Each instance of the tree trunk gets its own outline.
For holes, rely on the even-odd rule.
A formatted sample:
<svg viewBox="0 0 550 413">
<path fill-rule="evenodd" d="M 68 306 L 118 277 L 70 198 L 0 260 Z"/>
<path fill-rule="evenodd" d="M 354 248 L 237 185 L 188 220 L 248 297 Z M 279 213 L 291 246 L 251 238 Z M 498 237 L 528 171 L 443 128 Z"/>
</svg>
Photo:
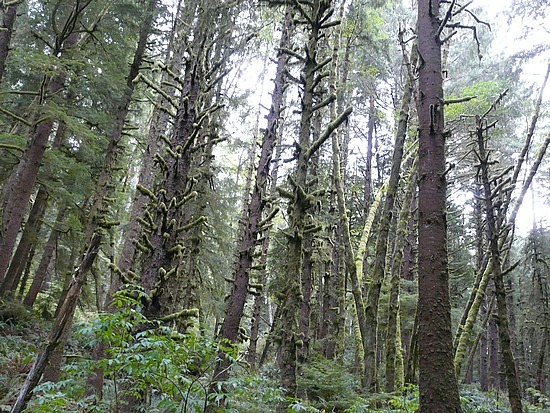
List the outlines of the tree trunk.
<svg viewBox="0 0 550 413">
<path fill-rule="evenodd" d="M 254 298 L 254 303 L 252 319 L 252 324 L 250 334 L 250 342 L 247 359 L 252 369 L 255 369 L 257 364 L 257 344 L 259 336 L 261 311 L 265 295 L 263 294 L 257 294 Z M 270 227 L 264 229 L 260 238 L 263 238 L 261 257 L 259 263 L 261 274 L 258 283 L 265 287 L 267 280 L 267 263 L 270 240 L 269 231 Z M 275 196 L 278 180 L 279 161 L 282 151 L 282 146 L 277 146 L 274 162 L 271 174 L 270 194 Z M 274 210 L 272 204 L 266 211 L 266 216 L 271 216 Z M 283 129 L 280 125 L 278 129 Z"/>
<path fill-rule="evenodd" d="M 42 223 L 42 219 L 48 203 L 48 195 L 45 189 L 41 185 L 31 209 L 18 245 L 13 256 L 2 286 L 5 296 L 13 296 L 19 284 L 20 278 L 27 263 L 27 261 L 32 246 L 38 243 L 38 236 Z"/>
<path fill-rule="evenodd" d="M 9 413 L 21 413 L 25 408 L 53 352 L 60 343 L 60 339 L 67 325 L 68 321 L 72 319 L 80 291 L 85 279 L 85 275 L 92 265 L 97 255 L 101 241 L 101 236 L 94 234 L 88 248 L 78 266 L 74 272 L 68 292 L 51 329 L 45 344 L 33 364 L 30 371 L 27 376 L 14 405 Z"/>
<path fill-rule="evenodd" d="M 400 284 L 402 275 L 404 246 L 409 234 L 409 219 L 411 211 L 411 204 L 416 192 L 417 166 L 417 162 L 414 162 L 409 173 L 408 181 L 402 206 L 399 214 L 392 261 L 391 262 L 390 294 L 388 308 L 388 324 L 386 338 L 386 368 L 385 379 L 386 381 L 385 392 L 392 392 L 399 388 L 399 384 L 404 382 L 404 377 L 399 377 L 397 372 L 404 371 L 403 362 L 403 358 L 399 354 L 402 350 L 401 346 L 397 346 L 397 342 L 401 343 L 401 330 L 399 322 L 400 316 Z M 401 366 L 397 365 L 401 359 Z"/>
<path fill-rule="evenodd" d="M 152 188 L 155 176 L 154 171 L 154 163 L 161 146 L 161 138 L 167 131 L 171 118 L 170 113 L 173 109 L 173 103 L 176 93 L 176 87 L 172 84 L 173 80 L 171 73 L 179 76 L 181 72 L 186 44 L 182 38 L 183 26 L 188 23 L 190 17 L 185 13 L 190 11 L 181 5 L 181 1 L 175 14 L 174 25 L 166 53 L 167 70 L 163 70 L 161 80 L 163 94 L 159 92 L 157 100 L 153 109 L 151 126 L 148 132 L 145 144 L 145 150 L 142 157 L 137 187 Z M 136 253 L 136 242 L 141 231 L 141 226 L 139 221 L 143 216 L 146 205 L 149 200 L 146 194 L 136 189 L 133 197 L 130 218 L 124 229 L 124 240 L 117 262 L 120 271 L 124 274 L 133 269 Z M 114 292 L 118 289 L 116 285 L 112 287 Z"/>
<path fill-rule="evenodd" d="M 332 133 L 349 115 L 351 109 L 347 111 L 331 122 L 317 140 L 312 142 L 311 131 L 313 115 L 326 104 L 315 105 L 318 94 L 316 87 L 318 83 L 316 78 L 321 67 L 317 57 L 324 19 L 330 10 L 330 2 L 315 0 L 311 4 L 305 5 L 296 11 L 309 23 L 307 28 L 308 38 L 301 74 L 303 81 L 303 91 L 301 97 L 301 116 L 299 130 L 299 140 L 296 144 L 297 165 L 294 175 L 291 179 L 293 190 L 289 207 L 289 227 L 285 232 L 287 239 L 287 257 L 282 294 L 283 300 L 280 305 L 282 306 L 281 328 L 282 336 L 280 364 L 281 384 L 288 396 L 295 397 L 297 388 L 296 382 L 297 352 L 297 347 L 303 345 L 303 340 L 298 330 L 298 318 L 302 296 L 301 285 L 303 244 L 305 232 L 314 228 L 307 228 L 307 212 L 315 203 L 315 197 L 308 193 L 308 172 L 311 159 L 323 143 L 330 137 Z"/>
<path fill-rule="evenodd" d="M 502 266 L 501 251 L 499 244 L 499 238 L 500 230 L 497 225 L 497 220 L 492 199 L 496 196 L 491 187 L 489 173 L 489 157 L 487 153 L 485 136 L 488 127 L 484 125 L 485 115 L 478 120 L 476 128 L 478 157 L 480 161 L 480 177 L 483 189 L 487 230 L 492 278 L 494 283 L 497 306 L 497 317 L 496 321 L 498 328 L 502 359 L 504 364 L 508 395 L 511 407 L 513 413 L 522 413 L 521 393 L 518 380 L 516 366 L 512 350 L 507 302 Z"/>
<path fill-rule="evenodd" d="M 442 412 L 461 412 L 457 381 L 453 364 L 453 353 L 451 323 L 451 310 L 448 279 L 446 238 L 447 234 L 446 213 L 445 139 L 444 130 L 443 83 L 441 67 L 441 44 L 438 31 L 441 22 L 439 18 L 440 0 L 418 0 L 418 51 L 421 61 L 419 69 L 419 98 L 417 111 L 419 120 L 419 278 L 418 286 L 419 292 L 418 310 L 419 324 L 419 377 L 420 411 L 433 413 Z"/>
<path fill-rule="evenodd" d="M 57 243 L 58 231 L 59 226 L 63 223 L 67 209 L 65 206 L 59 206 L 59 210 L 53 227 L 48 238 L 45 245 L 44 245 L 41 259 L 37 268 L 31 285 L 23 301 L 24 305 L 29 308 L 33 306 L 39 292 L 42 291 L 43 286 L 48 274 L 48 269 Z"/>
<path fill-rule="evenodd" d="M 54 121 L 50 116 L 36 124 L 33 129 L 33 136 L 29 140 L 19 165 L 14 172 L 16 177 L 9 180 L 9 187 L 3 190 L 2 197 L 0 204 L 4 208 L 2 218 L 0 237 L 0 284 L 3 284 L 16 241 L 30 197 L 34 189 L 34 185 L 47 147 L 48 141 L 54 125 Z M 44 76 L 45 88 L 50 96 L 55 96 L 65 85 L 66 73 L 60 72 L 52 77 Z M 61 43 L 59 50 L 53 51 L 54 55 L 60 54 L 61 58 L 66 57 L 67 50 L 75 46 L 82 35 L 78 32 L 74 31 L 68 34 Z M 75 19 L 77 20 L 85 6 L 85 2 L 81 2 L 77 7 L 70 20 L 65 23 L 65 29 L 69 30 Z M 38 96 L 41 104 L 45 96 Z M 37 113 L 36 120 L 44 114 Z M 0 291 L 5 292 L 6 288 L 2 286 Z"/>
<path fill-rule="evenodd" d="M 18 1 L 10 1 L 8 6 L 2 5 L 2 15 L 0 25 L 0 83 L 2 81 L 9 52 L 12 34 L 17 12 L 17 8 L 23 0 Z"/>
<path fill-rule="evenodd" d="M 91 245 L 92 241 L 98 238 L 101 242 L 103 228 L 110 228 L 118 224 L 111 221 L 104 211 L 108 210 L 109 196 L 113 191 L 114 170 L 118 164 L 120 154 L 124 150 L 121 144 L 124 124 L 128 114 L 136 79 L 138 75 L 146 49 L 148 35 L 152 29 L 154 19 L 157 0 L 149 0 L 146 16 L 141 26 L 138 42 L 126 81 L 126 86 L 118 105 L 113 127 L 103 163 L 94 192 L 95 196 L 86 220 L 84 231 L 84 245 Z M 68 332 L 62 332 L 60 343 L 51 353 L 52 360 L 47 369 L 54 371 L 61 368 L 58 363 L 62 362 L 62 353 L 69 336 Z M 78 283 L 83 284 L 86 276 L 86 272 L 82 272 L 78 274 L 84 279 Z M 67 320 L 72 320 L 73 314 L 66 314 Z M 74 305 L 66 310 L 74 312 Z M 88 268 L 93 265 L 94 256 Z M 73 293 L 80 294 L 80 288 Z"/>
<path fill-rule="evenodd" d="M 409 113 L 412 97 L 412 81 L 407 77 L 407 82 L 403 91 L 395 139 L 390 176 L 388 182 L 385 201 L 378 227 L 378 235 L 376 241 L 374 263 L 370 281 L 365 309 L 365 315 L 367 326 L 366 340 L 365 345 L 367 349 L 365 356 L 365 379 L 366 391 L 375 392 L 379 390 L 379 386 L 377 374 L 378 368 L 377 354 L 378 348 L 377 338 L 378 334 L 378 309 L 381 289 L 385 276 L 385 269 L 388 241 L 395 200 L 398 191 L 405 140 L 407 133 Z M 416 65 L 416 49 L 414 45 L 411 60 L 412 65 Z"/>
</svg>

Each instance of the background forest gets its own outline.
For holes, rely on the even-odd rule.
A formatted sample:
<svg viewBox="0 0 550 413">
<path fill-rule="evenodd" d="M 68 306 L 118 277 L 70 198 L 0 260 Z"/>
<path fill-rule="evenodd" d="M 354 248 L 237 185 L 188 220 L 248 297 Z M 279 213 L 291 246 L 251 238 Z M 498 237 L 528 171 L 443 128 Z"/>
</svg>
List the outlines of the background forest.
<svg viewBox="0 0 550 413">
<path fill-rule="evenodd" d="M 0 0 L 0 412 L 416 412 L 548 412 L 550 358 L 550 163 L 546 154 L 550 140 L 548 78 L 550 71 L 550 19 L 547 1 L 235 0 Z"/>
</svg>

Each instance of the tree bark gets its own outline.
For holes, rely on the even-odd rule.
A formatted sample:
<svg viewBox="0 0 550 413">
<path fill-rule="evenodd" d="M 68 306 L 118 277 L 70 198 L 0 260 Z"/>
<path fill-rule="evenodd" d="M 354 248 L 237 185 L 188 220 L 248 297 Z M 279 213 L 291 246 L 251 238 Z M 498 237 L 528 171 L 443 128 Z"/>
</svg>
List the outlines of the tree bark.
<svg viewBox="0 0 550 413">
<path fill-rule="evenodd" d="M 48 273 L 48 269 L 57 243 L 58 231 L 58 227 L 63 223 L 67 209 L 65 206 L 59 206 L 59 210 L 53 227 L 47 241 L 43 248 L 41 259 L 37 268 L 31 285 L 22 303 L 27 307 L 31 309 L 34 304 L 38 294 L 42 290 L 45 279 L 46 280 Z"/>
<path fill-rule="evenodd" d="M 409 113 L 412 99 L 412 81 L 407 76 L 407 82 L 403 91 L 395 139 L 390 176 L 388 180 L 385 200 L 380 220 L 378 224 L 378 235 L 376 241 L 374 263 L 369 284 L 365 310 L 365 315 L 367 326 L 367 330 L 365 346 L 367 350 L 365 356 L 365 383 L 367 391 L 374 392 L 379 391 L 379 386 L 377 373 L 378 367 L 377 353 L 378 349 L 378 309 L 381 289 L 385 276 L 385 270 L 388 241 L 395 200 L 398 190 L 405 140 L 407 133 Z M 413 45 L 411 64 L 416 65 L 416 49 Z"/>
<path fill-rule="evenodd" d="M 2 15 L 0 25 L 0 83 L 2 81 L 9 52 L 12 34 L 17 12 L 17 8 L 22 1 L 8 2 L 10 3 L 7 7 L 2 4 Z"/>
<path fill-rule="evenodd" d="M 420 64 L 419 69 L 419 98 L 417 111 L 419 120 L 419 278 L 418 286 L 419 292 L 418 308 L 419 326 L 419 377 L 420 411 L 433 413 L 442 412 L 461 412 L 457 381 L 453 364 L 453 353 L 451 323 L 451 309 L 449 291 L 447 248 L 445 150 L 443 84 L 441 62 L 441 44 L 438 31 L 441 22 L 439 18 L 440 0 L 418 0 L 418 49 Z"/>
<path fill-rule="evenodd" d="M 385 392 L 392 392 L 399 388 L 399 384 L 403 384 L 405 377 L 399 377 L 399 371 L 403 372 L 404 368 L 403 364 L 402 349 L 397 343 L 400 343 L 401 330 L 399 321 L 400 317 L 400 284 L 402 276 L 403 262 L 403 252 L 405 244 L 409 234 L 409 219 L 411 212 L 411 203 L 416 192 L 417 166 L 417 162 L 414 162 L 409 173 L 408 182 L 398 219 L 393 256 L 391 264 L 390 294 L 388 308 L 388 317 L 385 353 L 386 363 L 385 382 L 386 380 Z M 401 362 L 401 366 L 397 365 Z"/>
<path fill-rule="evenodd" d="M 44 120 L 39 119 L 43 115 L 40 111 L 35 118 L 39 120 L 33 128 L 33 136 L 29 139 L 20 163 L 14 172 L 16 177 L 9 180 L 9 187 L 3 190 L 0 205 L 4 207 L 0 231 L 0 284 L 3 284 L 12 254 L 28 203 L 34 188 L 35 183 L 55 120 L 50 117 Z M 86 6 L 86 2 L 81 2 L 66 23 L 64 30 L 69 30 L 68 35 L 60 39 L 56 39 L 56 44 L 59 44 L 59 49 L 53 51 L 54 56 L 60 55 L 61 59 L 65 58 L 67 50 L 75 46 L 81 37 L 81 33 L 74 31 L 74 22 L 78 20 L 82 11 Z M 53 77 L 45 76 L 43 81 L 50 96 L 54 96 L 64 88 L 66 80 L 66 73 L 60 72 Z M 41 95 L 39 100 L 42 105 L 45 96 Z M 5 292 L 6 288 L 2 286 L 0 291 Z"/>
<path fill-rule="evenodd" d="M 302 6 L 298 11 L 305 20 L 309 22 L 307 29 L 308 37 L 301 75 L 303 82 L 303 91 L 301 97 L 301 116 L 299 130 L 299 140 L 296 144 L 297 165 L 291 181 L 293 192 L 289 206 L 289 227 L 285 232 L 287 240 L 287 256 L 281 306 L 282 306 L 281 329 L 282 335 L 280 364 L 281 384 L 288 396 L 295 397 L 297 388 L 296 379 L 297 357 L 297 347 L 303 345 L 303 340 L 298 330 L 298 317 L 302 295 L 301 287 L 303 243 L 305 232 L 312 229 L 307 228 L 307 212 L 315 203 L 315 197 L 308 193 L 308 174 L 311 158 L 325 141 L 330 138 L 332 133 L 349 115 L 351 109 L 347 111 L 331 122 L 317 140 L 312 142 L 311 130 L 313 117 L 316 111 L 322 107 L 315 104 L 318 94 L 316 76 L 321 68 L 320 63 L 317 59 L 319 52 L 319 41 L 322 34 L 323 21 L 330 9 L 330 1 L 315 0 L 310 4 Z"/>
<path fill-rule="evenodd" d="M 505 286 L 503 277 L 501 251 L 499 244 L 499 238 L 500 230 L 497 225 L 497 219 L 495 215 L 495 208 L 492 200 L 495 194 L 490 185 L 489 168 L 489 156 L 487 152 L 485 135 L 488 128 L 485 124 L 485 115 L 477 121 L 476 129 L 478 157 L 480 161 L 480 177 L 483 188 L 488 242 L 490 254 L 490 263 L 492 278 L 494 283 L 497 306 L 497 317 L 496 321 L 498 328 L 502 359 L 504 364 L 508 395 L 511 407 L 513 413 L 522 413 L 521 393 L 518 380 L 515 360 L 512 349 L 510 333 L 509 318 Z"/>
<path fill-rule="evenodd" d="M 92 265 L 97 255 L 101 241 L 101 236 L 94 234 L 88 247 L 73 275 L 72 281 L 69 287 L 68 292 L 55 320 L 51 330 L 42 349 L 33 364 L 29 373 L 26 378 L 14 405 L 9 413 L 21 413 L 25 408 L 34 390 L 40 379 L 48 361 L 52 353 L 60 343 L 60 339 L 68 323 L 74 313 L 80 291 L 85 279 L 85 275 Z"/>
</svg>

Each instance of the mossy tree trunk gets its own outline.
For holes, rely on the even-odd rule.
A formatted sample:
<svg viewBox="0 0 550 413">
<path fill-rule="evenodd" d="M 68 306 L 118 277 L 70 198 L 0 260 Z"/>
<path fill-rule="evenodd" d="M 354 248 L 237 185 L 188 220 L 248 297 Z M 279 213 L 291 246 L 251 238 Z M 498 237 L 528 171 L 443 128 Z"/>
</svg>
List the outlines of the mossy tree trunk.
<svg viewBox="0 0 550 413">
<path fill-rule="evenodd" d="M 411 213 L 411 203 L 416 193 L 417 165 L 416 160 L 410 168 L 408 179 L 397 224 L 393 255 L 391 262 L 390 294 L 388 306 L 388 317 L 386 338 L 385 357 L 386 364 L 385 371 L 385 392 L 392 392 L 400 388 L 404 381 L 404 370 L 401 340 L 400 315 L 400 285 L 402 276 L 404 248 L 410 231 L 409 221 Z"/>
<path fill-rule="evenodd" d="M 513 229 L 515 225 L 517 214 L 532 178 L 537 172 L 540 162 L 535 162 L 528 174 L 528 178 L 523 182 L 520 194 L 508 217 L 507 213 L 512 202 L 513 189 L 517 186 L 519 176 L 526 159 L 538 121 L 544 92 L 550 72 L 550 65 L 548 65 L 545 77 L 542 83 L 522 149 L 515 164 L 510 182 L 508 186 L 511 190 L 504 194 L 502 203 L 501 212 L 496 218 L 496 224 L 503 228 L 499 236 L 498 244 L 501 251 L 506 251 L 506 256 L 510 250 L 503 246 L 510 245 L 513 240 Z M 458 375 L 461 371 L 464 358 L 471 339 L 472 330 L 477 318 L 482 301 L 493 270 L 489 249 L 482 261 L 478 256 L 478 266 L 481 262 L 468 303 L 463 312 L 454 341 L 456 351 L 454 363 Z M 546 150 L 544 143 L 538 154 L 537 159 L 542 159 Z M 507 89 L 498 97 L 497 103 L 506 95 Z M 503 263 L 508 259 L 504 256 Z M 495 102 L 490 111 L 495 107 Z M 507 225 L 503 224 L 507 220 Z"/>
<path fill-rule="evenodd" d="M 330 59 L 321 60 L 319 54 L 319 40 L 331 21 L 326 21 L 331 15 L 331 1 L 316 0 L 312 2 L 297 2 L 297 12 L 300 18 L 306 20 L 307 39 L 305 54 L 298 57 L 302 64 L 301 77 L 302 88 L 301 101 L 301 114 L 298 139 L 295 145 L 297 162 L 295 171 L 290 180 L 293 190 L 288 208 L 289 226 L 285 233 L 287 240 L 287 254 L 282 292 L 281 338 L 280 367 L 281 384 L 288 396 L 296 396 L 297 349 L 303 342 L 298 330 L 298 319 L 302 297 L 301 281 L 302 277 L 302 260 L 304 236 L 307 232 L 316 229 L 308 226 L 307 217 L 308 210 L 316 204 L 315 194 L 308 192 L 308 174 L 311 158 L 339 125 L 349 116 L 350 110 L 342 114 L 327 126 L 324 132 L 320 133 L 319 138 L 312 143 L 312 121 L 315 113 L 337 97 L 332 96 L 330 100 L 323 100 L 317 89 L 319 76 L 323 67 L 330 63 Z"/>
<path fill-rule="evenodd" d="M 486 145 L 486 134 L 489 127 L 486 122 L 486 117 L 482 116 L 477 122 L 476 128 L 477 146 L 477 154 L 480 162 L 479 169 L 479 178 L 483 187 L 488 243 L 490 254 L 490 265 L 492 277 L 494 283 L 497 306 L 497 317 L 496 321 L 498 328 L 502 358 L 504 364 L 506 381 L 508 389 L 508 395 L 511 407 L 513 413 L 522 413 L 521 393 L 517 374 L 516 365 L 512 350 L 506 292 L 503 276 L 501 250 L 499 244 L 499 237 L 500 231 L 495 214 L 494 197 L 498 195 L 495 188 L 491 188 L 489 172 L 489 157 Z"/>
<path fill-rule="evenodd" d="M 377 231 L 374 262 L 369 284 L 365 309 L 365 314 L 367 329 L 365 346 L 367 350 L 365 354 L 365 382 L 366 390 L 372 392 L 378 391 L 379 387 L 377 371 L 378 367 L 377 354 L 379 350 L 378 341 L 378 309 L 381 289 L 385 276 L 386 258 L 391 224 L 394 211 L 394 205 L 399 185 L 405 140 L 407 134 L 409 114 L 412 97 L 412 81 L 407 76 L 407 81 L 403 91 L 396 132 L 390 175 L 388 181 L 385 200 Z M 413 45 L 411 64 L 415 65 L 417 52 Z"/>
<path fill-rule="evenodd" d="M 218 135 L 215 113 L 221 108 L 219 85 L 224 79 L 232 49 L 228 46 L 234 31 L 233 13 L 235 4 L 231 3 L 220 7 L 208 2 L 191 5 L 190 18 L 191 23 L 182 41 L 187 47 L 181 76 L 176 80 L 181 91 L 174 128 L 170 136 L 164 139 L 164 148 L 156 156 L 157 180 L 153 188 L 139 186 L 138 190 L 149 198 L 149 203 L 143 217 L 140 218 L 142 232 L 136 244 L 140 252 L 137 275 L 131 282 L 139 282 L 148 296 L 144 313 L 153 318 L 168 316 L 183 309 L 198 309 L 199 300 L 197 285 L 202 236 L 206 218 L 203 213 L 207 200 L 209 183 L 212 176 L 211 166 L 213 146 L 222 140 Z M 177 327 L 186 328 L 181 319 L 175 319 Z"/>
<path fill-rule="evenodd" d="M 262 294 L 256 294 L 254 300 L 252 318 L 252 323 L 250 331 L 250 344 L 248 350 L 247 360 L 253 370 L 257 367 L 257 348 L 260 329 L 261 313 L 264 306 L 265 294 L 263 294 L 266 288 L 262 288 Z M 265 286 L 268 280 L 267 267 L 268 254 L 271 238 L 269 232 L 270 226 L 264 229 L 258 238 L 263 239 L 261 249 L 261 255 L 259 259 L 259 271 L 258 284 Z M 273 165 L 271 174 L 270 195 L 275 196 L 276 188 L 278 182 L 279 160 L 282 150 L 282 146 L 277 146 L 275 157 L 272 161 Z M 271 216 L 275 210 L 272 204 L 265 212 L 266 216 Z M 281 133 L 282 126 L 279 126 L 279 133 Z M 268 344 L 266 341 L 266 348 Z"/>
<path fill-rule="evenodd" d="M 325 272 L 325 282 L 323 292 L 322 320 L 324 333 L 322 338 L 324 339 L 323 353 L 327 359 L 341 360 L 344 354 L 345 330 L 346 273 L 344 236 L 342 224 L 349 225 L 349 222 L 340 221 L 340 214 L 336 214 L 336 220 L 337 224 L 333 226 L 333 238 L 332 242 L 334 246 L 331 258 L 330 267 Z M 332 64 L 329 80 L 329 91 L 338 98 L 330 106 L 330 113 L 331 119 L 335 119 L 338 111 L 345 110 L 346 90 L 349 73 L 349 42 L 344 51 L 343 58 L 340 60 L 342 37 L 342 26 L 334 28 L 334 37 L 332 49 Z M 332 185 L 343 192 L 345 172 L 347 161 L 347 151 L 341 149 L 341 144 L 345 131 L 335 131 L 332 135 L 333 156 L 332 161 Z M 344 0 L 339 3 L 338 19 L 342 21 L 347 2 Z M 345 193 L 336 196 L 344 197 Z"/>
<path fill-rule="evenodd" d="M 108 214 L 108 209 L 113 199 L 110 195 L 114 194 L 116 174 L 115 170 L 118 166 L 125 149 L 122 143 L 124 125 L 129 112 L 136 79 L 139 73 L 146 50 L 147 40 L 153 25 L 158 0 L 149 0 L 148 7 L 140 28 L 140 33 L 137 45 L 126 81 L 126 85 L 118 105 L 102 167 L 95 185 L 94 197 L 87 215 L 84 229 L 83 244 L 86 249 L 95 244 L 101 244 L 105 230 L 117 225 Z M 97 253 L 90 255 L 85 267 L 80 262 L 69 286 L 68 293 L 76 295 L 76 298 L 66 296 L 57 312 L 57 319 L 63 318 L 64 322 L 61 333 L 59 342 L 49 356 L 51 359 L 46 369 L 45 375 L 55 379 L 59 377 L 64 346 L 69 338 L 70 324 L 74 315 L 77 300 L 80 290 L 86 279 L 88 270 L 92 267 Z"/>
</svg>

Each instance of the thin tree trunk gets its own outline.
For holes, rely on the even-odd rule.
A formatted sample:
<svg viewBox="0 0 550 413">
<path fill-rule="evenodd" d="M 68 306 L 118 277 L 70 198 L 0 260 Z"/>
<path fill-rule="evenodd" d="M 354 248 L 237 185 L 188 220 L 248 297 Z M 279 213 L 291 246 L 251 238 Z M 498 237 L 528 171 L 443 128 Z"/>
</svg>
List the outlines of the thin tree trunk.
<svg viewBox="0 0 550 413">
<path fill-rule="evenodd" d="M 64 222 L 67 209 L 65 206 L 59 206 L 59 210 L 56 219 L 46 243 L 43 248 L 42 256 L 29 289 L 23 301 L 24 305 L 29 308 L 33 306 L 38 294 L 43 289 L 43 284 L 47 277 L 48 273 L 48 269 L 57 243 L 58 231 L 59 226 Z"/>
<path fill-rule="evenodd" d="M 404 381 L 404 377 L 398 377 L 398 371 L 404 371 L 404 366 L 398 366 L 399 355 L 398 353 L 402 351 L 401 346 L 397 347 L 397 341 L 401 342 L 401 331 L 399 322 L 400 314 L 400 284 L 402 276 L 403 260 L 403 252 L 406 240 L 409 234 L 409 220 L 411 209 L 411 203 L 416 192 L 417 166 L 416 160 L 411 167 L 409 173 L 408 182 L 400 213 L 398 219 L 393 255 L 391 265 L 390 294 L 388 308 L 388 323 L 386 338 L 386 368 L 385 379 L 386 381 L 385 392 L 392 392 L 399 388 L 398 384 Z M 403 360 L 401 355 L 401 365 Z"/>
<path fill-rule="evenodd" d="M 257 349 L 257 344 L 259 336 L 259 330 L 261 314 L 261 310 L 265 294 L 257 294 L 254 298 L 254 302 L 252 323 L 250 335 L 250 342 L 247 359 L 252 369 L 256 369 Z M 261 275 L 258 281 L 260 285 L 265 286 L 267 282 L 267 266 L 268 252 L 270 243 L 269 228 L 265 228 L 260 238 L 263 238 L 261 255 L 259 263 Z M 271 174 L 270 195 L 275 195 L 278 180 L 279 162 L 283 146 L 277 146 L 275 158 L 272 162 L 274 163 Z M 272 204 L 266 211 L 266 216 L 271 216 L 274 210 Z M 282 125 L 279 125 L 279 133 L 281 133 Z"/>
<path fill-rule="evenodd" d="M 74 272 L 68 292 L 55 320 L 51 330 L 42 349 L 33 364 L 20 391 L 15 403 L 9 413 L 21 413 L 25 408 L 35 388 L 39 381 L 51 355 L 56 348 L 60 343 L 60 339 L 66 327 L 68 322 L 72 317 L 81 288 L 85 280 L 85 275 L 92 265 L 97 255 L 101 241 L 101 236 L 94 234 L 88 248 L 78 266 Z"/>
<path fill-rule="evenodd" d="M 17 9 L 19 5 L 23 0 L 18 1 L 10 1 L 8 6 L 0 5 L 3 10 L 0 25 L 0 84 L 2 80 L 5 70 L 6 62 L 8 57 L 13 30 L 14 25 L 17 13 Z"/>
<path fill-rule="evenodd" d="M 38 242 L 38 236 L 42 223 L 42 219 L 48 203 L 48 195 L 45 189 L 41 186 L 38 192 L 33 205 L 31 209 L 18 245 L 14 253 L 1 288 L 5 288 L 4 295 L 12 297 L 19 284 L 20 278 L 27 263 L 31 247 Z"/>
<path fill-rule="evenodd" d="M 8 291 L 3 284 L 16 241 L 30 197 L 33 191 L 35 182 L 46 150 L 48 141 L 54 125 L 54 119 L 49 117 L 35 125 L 32 136 L 29 140 L 20 163 L 14 172 L 16 174 L 14 179 L 10 179 L 8 188 L 4 189 L 0 203 L 4 207 L 0 234 L 0 285 L 0 292 Z M 43 82 L 49 95 L 54 96 L 62 90 L 65 85 L 66 73 L 60 72 L 51 78 L 45 75 Z M 67 50 L 75 46 L 81 37 L 79 32 L 74 31 L 67 36 L 62 43 L 59 50 L 53 51 L 54 55 L 60 54 L 63 59 L 66 55 Z M 87 2 L 81 2 L 69 20 L 65 24 L 66 28 L 70 28 L 80 17 L 82 10 L 87 6 Z M 42 103 L 46 96 L 41 95 L 38 100 Z M 37 120 L 43 114 L 38 113 Z"/>
<path fill-rule="evenodd" d="M 516 366 L 512 350 L 507 302 L 505 287 L 503 276 L 501 250 L 499 244 L 499 237 L 500 231 L 497 225 L 497 220 L 493 203 L 494 193 L 490 186 L 489 167 L 489 158 L 487 153 L 485 136 L 488 127 L 483 124 L 487 113 L 478 120 L 476 128 L 478 157 L 480 161 L 480 177 L 483 188 L 488 239 L 492 278 L 494 283 L 497 306 L 497 323 L 501 348 L 501 352 L 505 370 L 506 381 L 508 389 L 508 395 L 511 407 L 513 413 L 522 413 L 521 393 L 518 380 Z"/>
<path fill-rule="evenodd" d="M 374 264 L 369 285 L 365 310 L 365 315 L 367 326 L 365 364 L 365 378 L 366 390 L 372 392 L 378 391 L 379 387 L 377 374 L 378 368 L 377 354 L 378 348 L 378 309 L 381 289 L 385 276 L 385 268 L 389 233 L 392 220 L 395 199 L 398 190 L 405 140 L 407 133 L 409 114 L 412 98 L 412 80 L 407 76 L 407 82 L 404 88 L 400 108 L 393 153 L 391 171 L 387 186 L 385 202 L 378 226 L 378 234 L 376 242 Z M 411 64 L 416 65 L 417 48 L 413 46 L 411 58 Z"/>
</svg>

